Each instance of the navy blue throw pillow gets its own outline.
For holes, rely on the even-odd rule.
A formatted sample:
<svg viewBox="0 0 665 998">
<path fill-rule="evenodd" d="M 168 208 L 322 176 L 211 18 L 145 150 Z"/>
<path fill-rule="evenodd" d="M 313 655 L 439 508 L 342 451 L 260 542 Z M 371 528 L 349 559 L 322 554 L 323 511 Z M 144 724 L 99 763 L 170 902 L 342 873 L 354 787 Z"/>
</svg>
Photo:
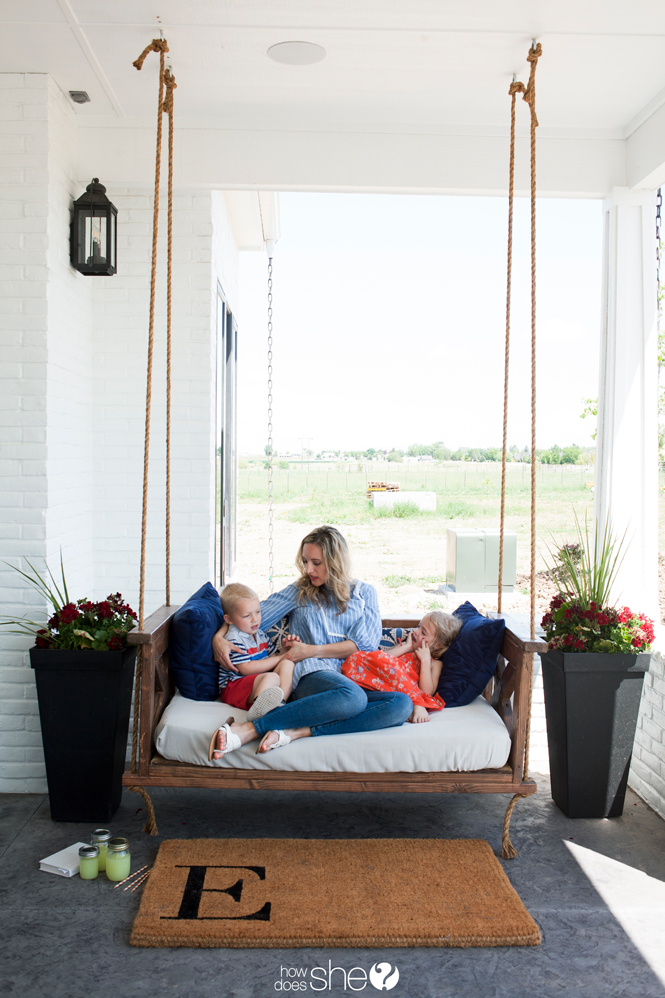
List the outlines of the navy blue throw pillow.
<svg viewBox="0 0 665 998">
<path fill-rule="evenodd" d="M 464 621 L 459 635 L 444 654 L 442 660 L 442 669 L 437 690 L 445 702 L 446 707 L 457 707 L 467 705 L 482 693 L 494 672 L 504 637 L 505 620 L 489 619 L 481 614 L 467 601 L 455 610 L 454 614 Z"/>
<path fill-rule="evenodd" d="M 225 621 L 218 593 L 211 583 L 207 582 L 178 609 L 171 620 L 169 653 L 171 674 L 180 693 L 187 698 L 200 701 L 213 701 L 219 696 L 218 667 L 212 656 L 212 637 Z"/>
</svg>

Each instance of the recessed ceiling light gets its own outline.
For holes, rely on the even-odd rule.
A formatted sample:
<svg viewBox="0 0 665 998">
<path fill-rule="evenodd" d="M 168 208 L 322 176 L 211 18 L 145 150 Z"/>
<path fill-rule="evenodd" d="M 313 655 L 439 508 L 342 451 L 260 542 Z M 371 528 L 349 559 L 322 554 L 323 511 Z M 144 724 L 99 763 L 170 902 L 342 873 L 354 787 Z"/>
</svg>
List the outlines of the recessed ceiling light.
<svg viewBox="0 0 665 998">
<path fill-rule="evenodd" d="M 90 98 L 87 92 L 84 91 L 70 90 L 69 95 L 73 102 L 78 104 L 82 104 L 90 102 Z"/>
<path fill-rule="evenodd" d="M 324 59 L 327 51 L 321 46 L 314 43 L 302 41 L 288 41 L 273 45 L 267 51 L 267 55 L 276 62 L 291 65 L 305 65 L 315 63 Z"/>
</svg>

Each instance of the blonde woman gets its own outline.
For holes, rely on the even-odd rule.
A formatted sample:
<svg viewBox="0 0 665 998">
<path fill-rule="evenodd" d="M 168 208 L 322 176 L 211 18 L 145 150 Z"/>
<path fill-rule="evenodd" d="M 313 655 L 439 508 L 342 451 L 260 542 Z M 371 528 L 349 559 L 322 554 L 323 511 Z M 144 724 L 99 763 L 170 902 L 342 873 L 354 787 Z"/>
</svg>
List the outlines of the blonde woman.
<svg viewBox="0 0 665 998">
<path fill-rule="evenodd" d="M 303 737 L 372 730 L 403 724 L 413 711 L 412 700 L 403 693 L 365 690 L 341 674 L 342 663 L 356 651 L 373 651 L 378 648 L 381 636 L 381 623 L 376 592 L 372 585 L 352 579 L 348 546 L 342 534 L 334 526 L 321 526 L 306 536 L 301 543 L 296 559 L 300 575 L 297 581 L 261 602 L 262 626 L 267 630 L 288 613 L 290 634 L 282 646 L 294 663 L 293 690 L 289 702 L 251 723 L 227 723 L 217 730 L 213 758 L 217 759 L 256 738 L 261 738 L 258 752 L 266 752 Z M 215 659 L 223 666 L 233 669 L 229 656 L 234 647 L 225 639 L 226 627 L 222 627 L 212 640 Z"/>
</svg>

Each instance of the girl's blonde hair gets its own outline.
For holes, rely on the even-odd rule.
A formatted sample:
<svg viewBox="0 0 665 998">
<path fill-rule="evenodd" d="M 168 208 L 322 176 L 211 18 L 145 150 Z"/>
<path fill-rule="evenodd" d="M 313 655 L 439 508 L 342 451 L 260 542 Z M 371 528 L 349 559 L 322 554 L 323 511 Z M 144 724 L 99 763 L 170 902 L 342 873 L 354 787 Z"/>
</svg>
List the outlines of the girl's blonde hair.
<svg viewBox="0 0 665 998">
<path fill-rule="evenodd" d="M 349 551 L 345 538 L 334 526 L 324 525 L 314 530 L 303 539 L 296 557 L 296 566 L 302 574 L 295 584 L 298 590 L 298 600 L 300 604 L 310 601 L 322 606 L 337 605 L 339 615 L 347 609 L 353 584 Z M 327 576 L 325 584 L 317 587 L 312 584 L 306 572 L 306 567 L 303 551 L 306 544 L 316 545 L 321 549 L 323 561 L 327 570 Z"/>
<path fill-rule="evenodd" d="M 434 627 L 436 634 L 435 640 L 430 647 L 430 652 L 433 658 L 440 658 L 447 648 L 458 635 L 464 622 L 458 617 L 441 611 L 434 611 L 425 615 L 422 620 L 430 620 Z"/>
</svg>

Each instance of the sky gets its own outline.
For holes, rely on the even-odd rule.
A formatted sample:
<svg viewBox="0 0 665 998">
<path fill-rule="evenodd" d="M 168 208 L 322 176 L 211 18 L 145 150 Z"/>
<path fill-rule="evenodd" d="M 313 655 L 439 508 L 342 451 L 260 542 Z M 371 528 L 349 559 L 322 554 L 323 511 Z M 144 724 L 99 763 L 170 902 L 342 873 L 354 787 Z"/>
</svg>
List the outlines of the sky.
<svg viewBox="0 0 665 998">
<path fill-rule="evenodd" d="M 443 441 L 449 448 L 501 446 L 505 320 L 507 200 L 503 198 L 412 195 L 281 193 L 281 237 L 275 248 L 273 280 L 274 339 L 273 438 L 277 452 L 301 453 L 301 437 L 310 438 L 312 451 L 407 448 L 410 444 Z M 544 199 L 537 202 L 537 446 L 592 445 L 593 418 L 581 419 L 584 398 L 597 396 L 601 288 L 602 214 L 600 201 Z M 261 453 L 267 440 L 267 256 L 260 252 L 242 252 L 240 269 L 238 439 L 240 453 Z M 530 249 L 528 199 L 516 199 L 514 244 L 508 444 L 524 447 L 530 439 Z"/>
</svg>

